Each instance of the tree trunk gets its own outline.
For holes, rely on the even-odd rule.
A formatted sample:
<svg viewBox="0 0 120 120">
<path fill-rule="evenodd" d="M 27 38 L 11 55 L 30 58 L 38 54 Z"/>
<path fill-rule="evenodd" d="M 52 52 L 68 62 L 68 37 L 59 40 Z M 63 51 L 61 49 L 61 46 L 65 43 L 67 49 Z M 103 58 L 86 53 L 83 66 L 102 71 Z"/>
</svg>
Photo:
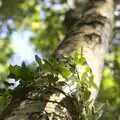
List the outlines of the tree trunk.
<svg viewBox="0 0 120 120">
<path fill-rule="evenodd" d="M 82 1 L 78 1 L 74 2 L 71 3 L 75 5 L 69 5 L 72 6 L 73 9 L 69 10 L 66 15 L 65 23 L 66 31 L 66 36 L 65 38 L 58 47 L 56 51 L 57 57 L 58 58 L 60 58 L 62 56 L 67 56 L 72 55 L 73 51 L 76 50 L 80 53 L 81 53 L 81 47 L 83 51 L 83 54 L 87 62 L 91 69 L 94 76 L 94 82 L 97 88 L 91 88 L 91 98 L 90 98 L 94 103 L 94 101 L 97 96 L 100 85 L 101 78 L 101 74 L 104 63 L 104 56 L 106 51 L 108 47 L 108 45 L 112 38 L 113 21 L 114 11 L 114 7 L 113 0 L 100 0 L 92 1 L 88 0 Z"/>
<path fill-rule="evenodd" d="M 94 101 L 97 95 L 99 88 L 100 85 L 102 68 L 104 63 L 104 55 L 107 49 L 112 36 L 111 37 L 113 26 L 113 0 L 95 0 L 97 1 L 92 0 L 88 0 L 86 3 L 78 4 L 78 6 L 74 5 L 66 14 L 65 20 L 64 24 L 66 28 L 66 36 L 59 46 L 58 47 L 56 51 L 56 57 L 59 58 L 62 56 L 67 56 L 72 55 L 73 51 L 77 50 L 77 51 L 81 53 L 81 47 L 83 50 L 83 54 L 94 75 L 94 83 L 96 84 L 97 88 L 91 88 L 91 95 L 90 100 Z M 3 112 L 0 117 L 0 120 L 82 120 L 82 116 L 80 119 L 79 114 L 81 112 L 82 106 L 79 106 L 79 103 L 72 97 L 68 96 L 68 93 L 72 94 L 76 94 L 75 97 L 80 92 L 78 87 L 74 92 L 74 87 L 69 87 L 68 90 L 66 85 L 63 85 L 63 91 L 58 90 L 60 89 L 54 88 L 49 88 L 56 90 L 58 94 L 54 93 L 45 93 L 45 96 L 41 96 L 43 97 L 43 101 L 40 101 L 40 96 L 41 88 L 39 87 L 41 83 L 40 82 L 38 78 L 36 81 L 35 79 L 35 84 L 30 85 L 30 86 L 23 89 L 18 89 L 13 92 L 13 97 L 10 104 L 8 106 Z M 71 82 L 67 83 L 71 86 Z M 70 92 L 72 91 L 73 93 Z"/>
</svg>

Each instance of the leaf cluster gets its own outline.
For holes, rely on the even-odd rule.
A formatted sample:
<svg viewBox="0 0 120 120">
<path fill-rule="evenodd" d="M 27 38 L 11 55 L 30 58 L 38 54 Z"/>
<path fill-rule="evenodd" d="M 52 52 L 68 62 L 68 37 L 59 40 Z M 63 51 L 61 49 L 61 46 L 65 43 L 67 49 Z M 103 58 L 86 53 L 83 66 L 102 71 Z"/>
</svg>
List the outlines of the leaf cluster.
<svg viewBox="0 0 120 120">
<path fill-rule="evenodd" d="M 34 85 L 40 88 L 41 90 L 40 94 L 41 94 L 39 99 L 43 101 L 46 101 L 46 94 L 58 94 L 58 96 L 61 92 L 63 94 L 74 102 L 74 106 L 78 114 L 77 115 L 78 120 L 97 120 L 98 118 L 97 114 L 99 113 L 94 109 L 91 110 L 89 107 L 92 101 L 89 101 L 90 95 L 90 91 L 88 90 L 92 87 L 90 86 L 95 87 L 95 86 L 93 83 L 93 76 L 91 71 L 85 60 L 85 59 L 82 54 L 80 55 L 79 56 L 77 52 L 75 52 L 73 57 L 65 58 L 60 59 L 62 60 L 57 61 L 52 57 L 48 59 L 40 59 L 36 54 L 35 58 L 37 65 L 38 66 L 34 69 L 31 69 L 23 63 L 22 66 L 9 66 L 10 72 L 9 78 L 13 78 L 16 80 L 20 80 L 18 87 L 25 87 L 30 85 Z M 63 88 L 68 85 L 71 90 L 67 93 L 66 93 Z M 72 91 L 71 87 L 74 86 L 75 86 L 75 91 Z M 70 87 L 69 82 L 73 83 L 72 84 Z M 78 71 L 78 67 L 79 65 L 79 69 Z M 101 110 L 100 108 L 99 112 Z"/>
</svg>

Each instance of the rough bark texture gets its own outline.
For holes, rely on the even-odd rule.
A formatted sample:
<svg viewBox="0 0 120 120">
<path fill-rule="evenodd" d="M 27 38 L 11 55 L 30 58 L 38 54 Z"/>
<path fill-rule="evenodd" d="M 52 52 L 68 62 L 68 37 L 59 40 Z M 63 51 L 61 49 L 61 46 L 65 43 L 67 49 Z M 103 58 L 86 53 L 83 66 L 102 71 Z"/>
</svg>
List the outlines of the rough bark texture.
<svg viewBox="0 0 120 120">
<path fill-rule="evenodd" d="M 59 46 L 58 47 L 56 51 L 57 58 L 59 58 L 62 56 L 67 56 L 72 55 L 73 51 L 76 50 L 81 53 L 81 49 L 82 47 L 84 58 L 85 56 L 86 60 L 92 71 L 94 76 L 94 82 L 96 85 L 98 89 L 96 90 L 95 88 L 91 88 L 91 99 L 94 101 L 97 95 L 99 89 L 101 78 L 101 73 L 104 62 L 104 55 L 108 47 L 108 45 L 112 37 L 113 21 L 113 11 L 114 9 L 113 0 L 90 0 L 86 0 L 86 4 L 84 0 L 84 2 L 80 2 L 80 5 L 82 5 L 82 6 L 78 6 L 72 9 L 67 12 L 65 22 L 64 22 L 66 29 L 66 36 Z M 79 1 L 75 1 L 78 2 L 79 5 Z"/>
<path fill-rule="evenodd" d="M 73 9 L 69 10 L 66 14 L 65 22 L 64 22 L 66 29 L 66 36 L 59 46 L 58 47 L 56 51 L 56 54 L 57 58 L 68 55 L 69 56 L 75 50 L 76 50 L 81 53 L 81 48 L 83 49 L 83 53 L 89 65 L 92 70 L 94 77 L 94 81 L 98 88 L 99 89 L 100 82 L 101 78 L 101 72 L 104 62 L 104 55 L 112 36 L 111 37 L 113 25 L 113 0 L 99 0 L 93 1 L 91 4 L 91 0 L 88 0 L 88 3 L 83 6 L 84 7 L 79 9 L 80 6 Z M 56 90 L 57 94 L 48 92 L 45 93 L 44 100 L 40 102 L 40 96 L 41 88 L 39 87 L 41 83 L 40 82 L 38 78 L 36 81 L 35 79 L 35 84 L 30 85 L 29 87 L 25 88 L 22 90 L 17 90 L 13 93 L 13 97 L 12 101 L 8 106 L 0 117 L 0 120 L 78 120 L 80 119 L 75 117 L 79 116 L 79 112 L 81 112 L 81 108 L 77 108 L 81 106 L 79 106 L 72 97 L 66 96 L 67 94 L 72 92 L 77 93 L 72 89 L 74 88 L 70 88 L 66 90 L 67 86 L 63 86 L 63 92 L 62 92 L 57 89 Z M 89 99 L 95 99 L 97 95 L 98 90 L 97 90 L 93 88 L 91 91 L 91 98 Z M 53 89 L 52 86 L 51 89 Z M 76 90 L 77 92 L 77 87 Z M 40 112 L 43 111 L 45 112 Z"/>
</svg>

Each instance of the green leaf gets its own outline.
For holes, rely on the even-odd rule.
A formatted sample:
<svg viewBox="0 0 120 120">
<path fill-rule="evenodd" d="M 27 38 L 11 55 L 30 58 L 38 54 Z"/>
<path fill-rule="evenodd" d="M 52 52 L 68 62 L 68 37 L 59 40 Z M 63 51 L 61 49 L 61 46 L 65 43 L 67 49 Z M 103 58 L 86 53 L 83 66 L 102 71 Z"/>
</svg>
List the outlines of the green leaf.
<svg viewBox="0 0 120 120">
<path fill-rule="evenodd" d="M 21 67 L 17 65 L 13 66 L 11 65 L 9 66 L 10 74 L 13 74 L 15 78 L 16 79 L 20 79 L 21 77 Z"/>
<path fill-rule="evenodd" d="M 21 80 L 20 82 L 30 81 L 33 80 L 34 74 L 34 70 L 31 70 L 27 65 L 26 67 L 25 62 L 24 64 L 23 62 L 21 67 L 17 65 L 13 66 L 11 64 L 9 68 L 10 72 L 10 75 L 7 77 L 14 78 L 16 80 L 22 79 Z"/>
<path fill-rule="evenodd" d="M 42 62 L 38 55 L 35 55 L 35 59 L 36 61 L 39 65 L 40 67 L 42 64 Z"/>
<path fill-rule="evenodd" d="M 79 54 L 78 53 L 76 50 L 74 53 L 73 61 L 74 59 L 74 64 L 77 65 L 79 64 L 82 65 L 84 64 L 86 60 L 85 59 L 82 54 L 83 53 Z M 82 51 L 81 50 L 81 52 L 82 52 Z"/>
<path fill-rule="evenodd" d="M 58 65 L 59 67 L 58 68 L 61 74 L 64 78 L 68 78 L 72 73 L 66 66 L 65 68 L 65 64 L 62 62 Z"/>
<path fill-rule="evenodd" d="M 68 78 L 71 74 L 71 72 L 66 68 L 62 68 L 62 72 L 61 70 L 63 77 Z"/>
<path fill-rule="evenodd" d="M 74 61 L 74 62 L 76 65 L 79 64 L 79 56 L 77 51 L 75 51 L 74 54 L 74 59 L 73 57 Z"/>
<path fill-rule="evenodd" d="M 44 60 L 44 64 L 42 66 L 42 71 L 47 72 L 53 72 L 53 67 L 54 69 L 53 65 L 49 62 L 49 60 L 44 59 L 43 62 Z"/>
<path fill-rule="evenodd" d="M 90 97 L 90 91 L 88 91 L 87 88 L 84 92 L 84 100 L 87 101 Z"/>
<path fill-rule="evenodd" d="M 92 79 L 94 78 L 90 79 L 89 84 L 89 86 L 95 88 L 97 91 L 98 89 L 98 88 L 96 84 L 94 83 L 94 79 Z"/>
</svg>

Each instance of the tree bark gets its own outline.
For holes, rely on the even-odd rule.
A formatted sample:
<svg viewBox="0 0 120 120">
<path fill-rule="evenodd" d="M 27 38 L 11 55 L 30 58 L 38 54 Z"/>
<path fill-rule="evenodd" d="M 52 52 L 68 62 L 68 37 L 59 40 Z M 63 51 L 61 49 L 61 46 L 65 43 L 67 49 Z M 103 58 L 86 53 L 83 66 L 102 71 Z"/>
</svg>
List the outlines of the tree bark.
<svg viewBox="0 0 120 120">
<path fill-rule="evenodd" d="M 59 58 L 62 56 L 67 56 L 72 55 L 73 51 L 76 50 L 81 53 L 81 47 L 83 50 L 83 54 L 94 75 L 94 82 L 96 85 L 98 89 L 92 88 L 91 89 L 91 99 L 94 101 L 97 95 L 99 88 L 100 85 L 102 68 L 104 63 L 104 55 L 107 49 L 112 36 L 111 37 L 113 26 L 113 10 L 114 6 L 113 4 L 113 0 L 99 0 L 93 1 L 91 4 L 91 0 L 87 0 L 89 1 L 83 5 L 82 3 L 83 6 L 78 6 L 71 9 L 66 13 L 65 22 L 64 22 L 66 29 L 66 36 L 59 46 L 58 47 L 56 51 L 56 57 Z M 0 117 L 0 120 L 81 120 L 78 118 L 82 106 L 79 106 L 74 98 L 68 96 L 68 93 L 73 94 L 80 94 L 76 92 L 76 91 L 80 92 L 77 87 L 75 91 L 74 91 L 72 87 L 69 87 L 66 92 L 66 90 L 67 86 L 63 85 L 63 91 L 58 90 L 60 89 L 52 88 L 52 87 L 49 89 L 53 89 L 57 91 L 57 93 L 45 93 L 45 96 L 43 96 L 43 101 L 40 101 L 40 94 L 41 90 L 40 85 L 41 84 L 39 80 L 35 80 L 35 84 L 30 85 L 30 86 L 23 89 L 17 90 L 13 92 L 13 97 L 10 104 L 8 106 L 3 112 Z M 69 85 L 72 86 L 70 81 Z M 70 92 L 72 91 L 73 93 Z"/>
<path fill-rule="evenodd" d="M 84 2 L 76 0 L 74 4 L 74 2 L 71 3 L 75 5 L 71 5 L 72 9 L 67 12 L 65 22 L 64 22 L 66 29 L 66 36 L 65 38 L 58 47 L 56 51 L 57 58 L 59 58 L 62 56 L 67 56 L 72 55 L 73 51 L 77 50 L 80 54 L 81 52 L 81 47 L 83 51 L 83 54 L 87 62 L 91 69 L 94 76 L 94 82 L 96 85 L 97 89 L 95 88 L 91 88 L 91 97 L 90 99 L 94 102 L 97 96 L 100 85 L 101 78 L 101 74 L 104 63 L 104 57 L 105 53 L 108 48 L 109 42 L 111 41 L 112 37 L 113 22 L 114 10 L 114 5 L 113 0 L 94 0 L 90 1 L 86 0 L 86 1 L 87 2 L 83 1 Z"/>
</svg>

